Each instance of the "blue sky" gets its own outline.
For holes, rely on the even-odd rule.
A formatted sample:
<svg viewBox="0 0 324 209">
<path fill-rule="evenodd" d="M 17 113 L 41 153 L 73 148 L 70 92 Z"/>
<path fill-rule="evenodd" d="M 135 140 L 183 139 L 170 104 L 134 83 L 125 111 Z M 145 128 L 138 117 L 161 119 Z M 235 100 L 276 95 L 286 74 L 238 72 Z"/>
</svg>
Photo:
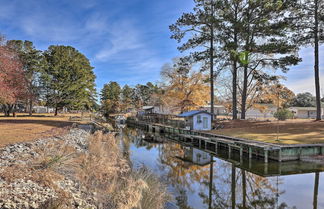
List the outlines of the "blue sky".
<svg viewBox="0 0 324 209">
<path fill-rule="evenodd" d="M 0 15 L 0 33 L 4 34 L 8 39 L 17 39 L 33 41 L 37 48 L 44 50 L 50 45 L 71 45 L 83 53 L 89 58 L 97 76 L 96 82 L 98 89 L 110 81 L 118 81 L 121 85 L 128 84 L 133 85 L 150 81 L 157 81 L 160 76 L 159 71 L 164 63 L 170 62 L 172 58 L 181 55 L 177 50 L 177 42 L 170 39 L 169 25 L 175 22 L 178 17 L 184 12 L 190 11 L 193 6 L 193 0 L 64 0 L 1 0 Z M 287 75 L 288 80 L 284 83 L 297 92 L 309 91 L 313 93 L 312 48 L 305 48 L 301 52 L 304 62 L 299 66 L 292 69 Z M 323 57 L 324 48 L 320 50 Z M 323 74 L 320 81 L 324 82 Z M 321 72 L 324 74 L 322 66 Z"/>
</svg>

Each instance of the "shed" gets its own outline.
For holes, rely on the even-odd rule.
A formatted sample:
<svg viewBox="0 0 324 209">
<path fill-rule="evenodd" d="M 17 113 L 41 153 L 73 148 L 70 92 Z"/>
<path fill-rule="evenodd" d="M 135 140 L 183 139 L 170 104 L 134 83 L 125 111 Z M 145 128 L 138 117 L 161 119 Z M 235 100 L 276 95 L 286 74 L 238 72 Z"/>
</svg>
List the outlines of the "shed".
<svg viewBox="0 0 324 209">
<path fill-rule="evenodd" d="M 194 111 L 185 112 L 181 114 L 178 115 L 178 117 L 182 117 L 185 118 L 187 128 L 188 127 L 190 127 L 190 130 L 211 130 L 212 128 L 211 120 L 212 116 L 209 112 L 201 110 L 192 110 Z"/>
</svg>

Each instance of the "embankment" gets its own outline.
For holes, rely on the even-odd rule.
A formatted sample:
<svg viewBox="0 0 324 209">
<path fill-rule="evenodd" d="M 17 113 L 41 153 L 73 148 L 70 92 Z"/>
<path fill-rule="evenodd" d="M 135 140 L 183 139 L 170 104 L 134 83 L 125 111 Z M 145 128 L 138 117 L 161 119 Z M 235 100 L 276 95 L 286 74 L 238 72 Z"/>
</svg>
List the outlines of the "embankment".
<svg viewBox="0 0 324 209">
<path fill-rule="evenodd" d="M 28 142 L 13 144 L 0 149 L 0 208 L 6 209 L 17 208 L 115 208 L 119 209 L 142 208 L 162 208 L 169 197 L 166 191 L 166 187 L 160 183 L 158 179 L 151 173 L 147 169 L 133 170 L 130 165 L 128 160 L 124 157 L 119 148 L 116 140 L 112 134 L 104 134 L 97 132 L 93 135 L 81 129 L 73 128 L 63 135 L 40 139 L 32 142 Z"/>
</svg>

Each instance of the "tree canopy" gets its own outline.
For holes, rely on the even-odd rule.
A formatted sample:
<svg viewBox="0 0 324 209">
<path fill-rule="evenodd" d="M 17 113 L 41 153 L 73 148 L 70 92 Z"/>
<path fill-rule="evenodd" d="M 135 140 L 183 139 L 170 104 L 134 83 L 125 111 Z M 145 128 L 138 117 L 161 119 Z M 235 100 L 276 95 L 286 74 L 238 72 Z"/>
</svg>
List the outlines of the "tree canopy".
<svg viewBox="0 0 324 209">
<path fill-rule="evenodd" d="M 315 107 L 316 105 L 316 99 L 311 93 L 307 92 L 305 93 L 301 93 L 297 94 L 297 95 L 294 100 L 293 100 L 291 105 L 293 106 L 300 107 Z"/>
<path fill-rule="evenodd" d="M 72 109 L 90 109 L 95 98 L 95 77 L 92 66 L 90 64 L 89 60 L 81 53 L 71 46 L 55 46 L 51 45 L 44 53 L 44 56 L 46 64 L 42 76 L 43 84 L 45 88 L 45 97 L 48 105 L 56 108 L 56 115 L 59 108 L 68 107 Z"/>
</svg>

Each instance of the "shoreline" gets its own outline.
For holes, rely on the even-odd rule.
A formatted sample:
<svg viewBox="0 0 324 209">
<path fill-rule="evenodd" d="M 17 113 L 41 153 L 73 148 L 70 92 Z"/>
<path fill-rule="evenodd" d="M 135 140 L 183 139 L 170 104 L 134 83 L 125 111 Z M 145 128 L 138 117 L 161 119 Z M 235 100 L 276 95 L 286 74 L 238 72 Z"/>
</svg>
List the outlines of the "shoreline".
<svg viewBox="0 0 324 209">
<path fill-rule="evenodd" d="M 169 196 L 164 185 L 160 184 L 157 178 L 147 170 L 132 170 L 129 163 L 122 154 L 112 134 L 103 134 L 99 132 L 92 134 L 80 128 L 71 128 L 68 133 L 58 136 L 44 138 L 31 142 L 22 142 L 13 144 L 0 148 L 0 208 L 8 209 L 15 208 L 44 208 L 56 206 L 56 207 L 81 208 L 95 208 L 99 207 L 112 208 L 130 208 L 139 206 L 150 199 L 148 190 L 152 190 L 157 199 L 158 208 L 162 208 Z M 150 184 L 154 181 L 154 185 Z"/>
</svg>

